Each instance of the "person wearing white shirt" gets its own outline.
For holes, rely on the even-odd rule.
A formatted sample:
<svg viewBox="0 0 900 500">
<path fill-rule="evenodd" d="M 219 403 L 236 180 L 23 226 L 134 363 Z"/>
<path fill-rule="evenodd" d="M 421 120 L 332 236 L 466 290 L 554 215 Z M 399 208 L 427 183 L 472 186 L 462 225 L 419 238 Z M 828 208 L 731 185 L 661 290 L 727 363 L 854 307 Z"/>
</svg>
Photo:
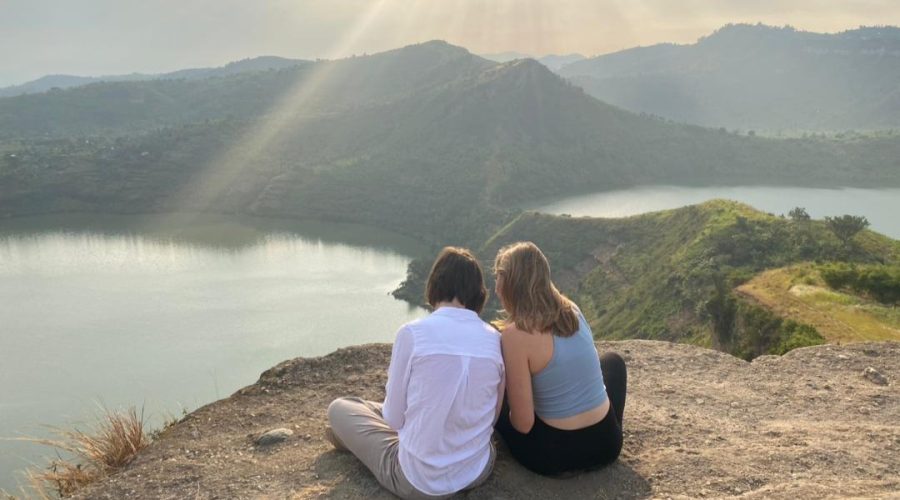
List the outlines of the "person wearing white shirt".
<svg viewBox="0 0 900 500">
<path fill-rule="evenodd" d="M 469 250 L 447 246 L 437 257 L 426 284 L 426 299 L 433 309 L 431 315 L 400 327 L 393 347 L 384 402 L 379 403 L 351 397 L 336 399 L 328 408 L 329 429 L 325 433 L 336 449 L 349 450 L 370 469 L 381 485 L 401 498 L 410 499 L 446 498 L 459 491 L 477 487 L 489 477 L 497 453 L 490 439 L 504 398 L 504 368 L 499 332 L 478 317 L 487 299 L 481 266 Z"/>
</svg>

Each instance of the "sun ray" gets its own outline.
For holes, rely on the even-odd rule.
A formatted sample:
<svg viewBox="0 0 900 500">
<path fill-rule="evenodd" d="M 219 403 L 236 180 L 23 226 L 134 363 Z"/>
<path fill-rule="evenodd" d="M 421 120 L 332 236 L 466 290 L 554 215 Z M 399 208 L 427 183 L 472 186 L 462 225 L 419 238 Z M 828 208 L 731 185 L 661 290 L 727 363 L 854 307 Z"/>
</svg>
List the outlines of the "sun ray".
<svg viewBox="0 0 900 500">
<path fill-rule="evenodd" d="M 259 157 L 285 129 L 289 122 L 297 117 L 304 107 L 317 92 L 328 84 L 335 67 L 332 62 L 318 62 L 312 69 L 310 74 L 303 78 L 274 105 L 265 116 L 259 119 L 259 124 L 255 126 L 205 167 L 198 176 L 181 189 L 169 208 L 171 212 L 187 211 L 208 209 L 211 203 L 228 189 L 241 173 Z M 380 15 L 389 0 L 377 0 L 364 12 L 358 16 L 354 24 L 333 47 L 330 54 L 346 54 L 367 31 Z"/>
</svg>

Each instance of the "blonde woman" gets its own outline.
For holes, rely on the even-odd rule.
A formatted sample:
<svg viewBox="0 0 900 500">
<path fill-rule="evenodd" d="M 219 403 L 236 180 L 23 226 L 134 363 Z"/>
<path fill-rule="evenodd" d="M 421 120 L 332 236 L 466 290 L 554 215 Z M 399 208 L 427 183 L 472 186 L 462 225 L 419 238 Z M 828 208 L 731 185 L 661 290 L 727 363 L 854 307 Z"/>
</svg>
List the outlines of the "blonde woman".
<svg viewBox="0 0 900 500">
<path fill-rule="evenodd" d="M 501 340 L 506 373 L 506 403 L 495 427 L 515 458 L 527 468 L 539 474 L 554 475 L 598 467 L 614 462 L 622 449 L 622 425 L 627 379 L 625 363 L 619 355 L 610 352 L 598 357 L 590 328 L 576 305 L 559 291 L 552 282 L 548 260 L 537 246 L 530 242 L 520 242 L 500 249 L 495 261 L 496 291 L 505 311 Z"/>
</svg>

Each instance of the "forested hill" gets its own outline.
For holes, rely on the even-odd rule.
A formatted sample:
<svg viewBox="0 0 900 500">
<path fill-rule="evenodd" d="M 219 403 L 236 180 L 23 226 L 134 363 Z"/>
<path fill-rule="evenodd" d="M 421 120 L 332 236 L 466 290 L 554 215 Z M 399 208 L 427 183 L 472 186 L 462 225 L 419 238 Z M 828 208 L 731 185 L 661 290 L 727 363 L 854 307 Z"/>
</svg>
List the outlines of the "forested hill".
<svg viewBox="0 0 900 500">
<path fill-rule="evenodd" d="M 199 79 L 227 76 L 242 73 L 275 70 L 304 64 L 308 61 L 270 56 L 261 56 L 232 62 L 220 67 L 204 68 L 193 68 L 158 74 L 148 74 L 138 73 L 92 77 L 60 74 L 56 75 L 49 75 L 21 84 L 0 88 L 0 97 L 8 97 L 53 91 L 77 87 L 94 83 L 109 82 L 152 80 Z"/>
<path fill-rule="evenodd" d="M 110 83 L 48 94 L 0 99 L 0 166 L 0 214 L 5 216 L 58 211 L 158 212 L 204 210 L 362 222 L 395 229 L 437 244 L 481 242 L 507 220 L 513 206 L 536 198 L 647 183 L 701 184 L 900 185 L 900 138 L 844 140 L 773 140 L 669 123 L 627 112 L 596 100 L 531 59 L 497 65 L 444 42 L 430 42 L 371 56 L 319 63 L 277 71 L 195 81 Z"/>
<path fill-rule="evenodd" d="M 677 121 L 731 129 L 793 132 L 811 130 L 844 131 L 848 129 L 887 129 L 900 127 L 900 27 L 867 27 L 830 35 L 759 25 L 728 25 L 690 45 L 663 44 L 630 49 L 573 63 L 560 69 L 560 73 L 600 99 L 633 111 L 653 114 Z"/>
<path fill-rule="evenodd" d="M 274 113 L 288 113 L 295 117 L 353 111 L 434 91 L 454 80 L 471 76 L 491 66 L 490 62 L 473 56 L 463 49 L 439 41 L 369 56 L 296 65 L 276 71 L 235 73 L 221 78 L 158 80 L 134 82 L 106 82 L 57 92 L 0 99 L 0 138 L 15 139 L 66 137 L 98 135 L 120 135 L 156 129 L 160 127 L 223 119 L 248 119 Z"/>
</svg>

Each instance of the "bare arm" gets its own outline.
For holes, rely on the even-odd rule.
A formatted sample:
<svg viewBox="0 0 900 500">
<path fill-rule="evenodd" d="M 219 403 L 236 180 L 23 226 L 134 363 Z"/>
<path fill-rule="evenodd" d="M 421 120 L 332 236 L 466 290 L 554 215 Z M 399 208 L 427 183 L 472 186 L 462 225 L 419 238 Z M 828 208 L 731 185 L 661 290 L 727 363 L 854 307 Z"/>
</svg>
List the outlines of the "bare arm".
<svg viewBox="0 0 900 500">
<path fill-rule="evenodd" d="M 534 424 L 534 410 L 530 368 L 524 335 L 528 335 L 513 328 L 506 328 L 501 338 L 501 343 L 506 371 L 506 393 L 510 409 L 510 422 L 515 429 L 522 433 L 529 433 Z"/>
</svg>

